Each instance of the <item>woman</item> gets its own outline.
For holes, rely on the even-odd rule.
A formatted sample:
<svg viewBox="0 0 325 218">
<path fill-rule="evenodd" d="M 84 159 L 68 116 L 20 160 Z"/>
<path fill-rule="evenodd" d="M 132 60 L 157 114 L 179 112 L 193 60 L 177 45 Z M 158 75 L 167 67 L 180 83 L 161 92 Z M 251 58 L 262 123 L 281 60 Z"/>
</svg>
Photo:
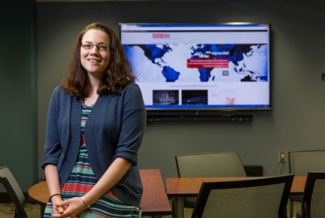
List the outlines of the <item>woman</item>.
<svg viewBox="0 0 325 218">
<path fill-rule="evenodd" d="M 47 137 L 45 147 L 45 153 L 42 163 L 51 197 L 45 210 L 45 217 L 141 217 L 140 201 L 142 194 L 142 186 L 137 165 L 137 153 L 142 141 L 146 120 L 145 108 L 139 87 L 134 83 L 135 79 L 130 65 L 124 52 L 123 47 L 112 29 L 100 23 L 92 23 L 84 28 L 77 38 L 67 72 L 62 84 L 54 90 L 50 101 L 47 124 Z"/>
</svg>

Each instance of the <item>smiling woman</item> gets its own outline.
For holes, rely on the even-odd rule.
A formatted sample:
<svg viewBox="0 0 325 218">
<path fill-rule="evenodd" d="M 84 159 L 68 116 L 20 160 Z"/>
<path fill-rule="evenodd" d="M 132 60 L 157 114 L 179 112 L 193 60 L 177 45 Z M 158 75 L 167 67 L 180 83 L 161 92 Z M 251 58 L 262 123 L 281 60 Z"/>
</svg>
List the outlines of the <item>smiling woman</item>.
<svg viewBox="0 0 325 218">
<path fill-rule="evenodd" d="M 88 30 L 83 37 L 81 47 L 80 53 L 81 59 L 81 63 L 87 72 L 90 79 L 92 78 L 96 81 L 100 81 L 104 77 L 105 71 L 109 64 L 110 58 L 109 45 L 109 39 L 108 35 L 104 32 L 96 29 Z M 93 94 L 97 94 L 96 92 Z M 98 86 L 98 84 L 95 85 Z M 98 95 L 95 96 L 98 97 Z"/>
<path fill-rule="evenodd" d="M 129 61 L 125 54 L 124 49 L 117 36 L 111 28 L 98 23 L 93 23 L 84 28 L 79 35 L 74 46 L 73 53 L 69 63 L 67 73 L 64 79 L 62 86 L 66 91 L 67 93 L 77 97 L 88 97 L 91 92 L 88 79 L 91 79 L 86 75 L 88 70 L 87 65 L 90 62 L 97 63 L 98 66 L 106 66 L 106 68 L 103 67 L 97 71 L 105 71 L 105 73 L 102 72 L 102 77 L 96 85 L 98 86 L 97 94 L 104 94 L 117 93 L 130 82 L 134 82 L 135 80 Z"/>
<path fill-rule="evenodd" d="M 45 147 L 45 153 L 42 164 L 45 171 L 50 197 L 44 213 L 44 217 L 58 217 L 62 218 L 71 217 L 141 217 L 142 212 L 140 206 L 143 189 L 137 164 L 137 152 L 141 145 L 146 121 L 146 113 L 140 89 L 134 82 L 135 78 L 121 43 L 112 29 L 100 23 L 92 23 L 84 28 L 77 38 L 63 84 L 54 90 L 51 99 L 48 113 L 47 130 L 47 137 Z"/>
</svg>

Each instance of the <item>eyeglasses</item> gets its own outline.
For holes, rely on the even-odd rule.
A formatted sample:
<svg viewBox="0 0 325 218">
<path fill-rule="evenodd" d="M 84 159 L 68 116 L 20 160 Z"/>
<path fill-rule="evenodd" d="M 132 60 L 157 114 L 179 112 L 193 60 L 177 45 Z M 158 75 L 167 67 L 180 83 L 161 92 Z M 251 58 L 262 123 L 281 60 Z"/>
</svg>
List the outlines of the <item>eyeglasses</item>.
<svg viewBox="0 0 325 218">
<path fill-rule="evenodd" d="M 108 45 L 104 44 L 92 45 L 94 44 L 88 43 L 81 43 L 81 47 L 87 50 L 91 50 L 95 45 L 99 51 L 109 51 L 111 49 Z"/>
</svg>

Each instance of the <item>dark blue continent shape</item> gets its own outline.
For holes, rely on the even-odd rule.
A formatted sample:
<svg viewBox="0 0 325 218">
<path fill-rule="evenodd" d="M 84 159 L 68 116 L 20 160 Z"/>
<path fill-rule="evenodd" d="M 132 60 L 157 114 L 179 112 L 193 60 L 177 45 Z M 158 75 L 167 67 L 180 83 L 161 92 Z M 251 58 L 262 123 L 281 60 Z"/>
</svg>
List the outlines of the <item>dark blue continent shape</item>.
<svg viewBox="0 0 325 218">
<path fill-rule="evenodd" d="M 232 45 L 224 44 L 225 45 L 207 44 L 197 44 L 197 46 L 196 48 L 192 47 L 193 52 L 191 54 L 191 58 L 193 59 L 200 58 L 199 54 L 205 54 L 203 55 L 207 58 L 228 58 L 228 55 L 222 54 L 217 54 L 217 52 L 228 51 L 230 50 Z M 200 75 L 199 77 L 201 82 L 208 82 L 210 77 L 211 77 L 211 71 L 214 69 L 212 68 L 198 68 L 199 73 Z"/>
<path fill-rule="evenodd" d="M 218 45 L 212 44 L 197 44 L 196 48 L 192 47 L 193 52 L 191 54 L 191 58 L 199 58 L 199 54 L 204 54 L 205 57 L 212 58 L 229 58 L 229 62 L 230 61 L 237 65 L 238 62 L 243 60 L 243 55 L 248 53 L 253 49 L 251 48 L 253 45 L 262 46 L 259 44 L 222 44 Z M 228 55 L 224 54 L 221 53 L 223 52 L 229 52 L 229 54 Z"/>
<path fill-rule="evenodd" d="M 237 67 L 238 66 L 238 62 L 243 60 L 244 56 L 242 55 L 249 53 L 252 49 L 251 47 L 254 45 L 261 46 L 261 44 L 218 44 L 220 45 L 212 44 L 197 44 L 196 47 L 191 48 L 193 52 L 191 54 L 191 58 L 194 59 L 200 58 L 200 54 L 201 56 L 203 54 L 205 58 L 228 58 L 230 62 L 234 63 Z M 198 70 L 200 74 L 200 81 L 203 82 L 207 82 L 211 76 L 211 72 L 214 68 L 198 68 Z M 226 52 L 225 54 L 222 52 Z"/>
<path fill-rule="evenodd" d="M 158 65 L 158 66 L 162 67 L 162 73 L 165 78 L 166 78 L 166 82 L 175 82 L 179 77 L 180 73 L 176 71 L 172 68 L 168 66 L 162 66 L 163 58 L 164 55 L 168 52 L 172 51 L 172 49 L 167 45 L 162 45 L 161 47 L 157 47 L 157 45 L 153 44 L 148 44 L 146 45 L 137 45 L 138 46 L 144 51 L 144 55 L 154 64 Z M 157 59 L 160 59 L 160 61 L 157 61 Z M 136 46 L 135 45 L 131 45 L 134 46 Z"/>
<path fill-rule="evenodd" d="M 208 82 L 209 79 L 211 75 L 211 70 L 212 72 L 213 68 L 198 68 L 199 73 L 200 75 L 199 77 L 201 82 Z"/>
<path fill-rule="evenodd" d="M 146 56 L 152 63 L 157 64 L 160 66 L 160 63 L 155 61 L 157 60 L 155 59 L 161 59 L 162 61 L 162 57 L 166 54 L 165 53 L 172 51 L 172 49 L 167 45 L 162 45 L 162 48 L 158 47 L 154 44 L 149 44 L 145 45 L 140 45 L 138 46 L 144 50 L 145 57 Z"/>
<path fill-rule="evenodd" d="M 178 80 L 180 73 L 176 71 L 172 68 L 168 66 L 164 66 L 162 72 L 163 76 L 166 78 L 166 82 L 176 82 L 174 81 Z"/>
<path fill-rule="evenodd" d="M 233 62 L 236 65 L 238 65 L 238 62 L 243 60 L 243 55 L 248 53 L 251 52 L 252 48 L 253 45 L 256 45 L 256 44 L 235 44 L 237 45 L 232 45 L 230 50 L 229 51 L 229 61 Z M 257 45 L 259 47 L 262 45 Z"/>
</svg>

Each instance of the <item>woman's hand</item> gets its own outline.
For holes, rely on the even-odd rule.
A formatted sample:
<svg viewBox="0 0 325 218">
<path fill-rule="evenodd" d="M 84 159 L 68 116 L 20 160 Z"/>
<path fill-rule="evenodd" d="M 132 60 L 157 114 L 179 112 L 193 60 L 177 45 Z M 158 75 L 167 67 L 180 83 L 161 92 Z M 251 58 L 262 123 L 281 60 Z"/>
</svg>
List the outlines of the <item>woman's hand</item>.
<svg viewBox="0 0 325 218">
<path fill-rule="evenodd" d="M 57 205 L 62 203 L 63 201 L 61 196 L 57 195 L 58 196 L 54 196 L 51 198 L 53 213 L 54 214 L 58 215 L 63 213 L 65 209 L 64 207 L 58 207 Z"/>
<path fill-rule="evenodd" d="M 53 212 L 58 212 L 52 214 L 52 217 L 57 218 L 65 218 L 76 217 L 83 212 L 86 208 L 85 208 L 83 200 L 79 197 L 73 197 L 75 198 L 71 198 L 65 201 L 62 201 L 55 204 L 55 207 L 59 209 L 57 210 L 53 210 Z"/>
</svg>

